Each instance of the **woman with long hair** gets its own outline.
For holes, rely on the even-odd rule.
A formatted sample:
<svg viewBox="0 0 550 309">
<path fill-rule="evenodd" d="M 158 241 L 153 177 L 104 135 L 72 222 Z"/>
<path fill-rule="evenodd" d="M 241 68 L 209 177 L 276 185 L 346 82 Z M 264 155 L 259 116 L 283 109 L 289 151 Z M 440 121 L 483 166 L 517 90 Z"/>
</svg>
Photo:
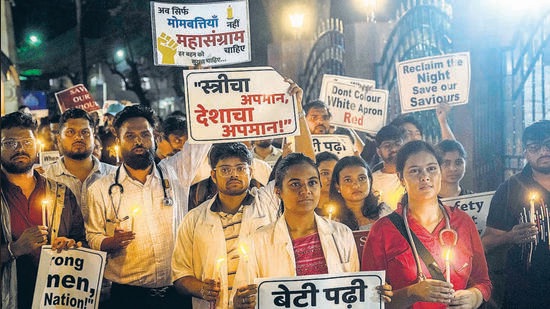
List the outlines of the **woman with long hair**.
<svg viewBox="0 0 550 309">
<path fill-rule="evenodd" d="M 250 289 L 250 285 L 255 278 L 280 277 L 355 272 L 359 270 L 358 254 L 352 232 L 349 228 L 340 223 L 328 220 L 314 213 L 319 201 L 320 191 L 320 184 L 319 173 L 314 162 L 309 158 L 299 153 L 293 153 L 282 159 L 277 167 L 275 182 L 275 190 L 281 201 L 279 217 L 275 222 L 258 230 L 252 237 L 250 244 L 251 257 L 247 263 L 242 259 L 235 279 L 236 285 L 241 287 L 235 292 L 234 303 L 234 308 L 254 308 L 257 290 Z M 377 288 L 387 302 L 391 296 L 391 287 L 386 285 Z M 246 272 L 242 267 L 248 268 Z M 244 278 L 247 273 L 248 279 Z"/>
<path fill-rule="evenodd" d="M 362 158 L 355 156 L 348 156 L 339 160 L 334 168 L 331 181 L 329 193 L 330 199 L 336 206 L 334 218 L 348 226 L 353 230 L 369 230 L 371 225 L 380 218 L 392 212 L 391 209 L 384 203 L 380 202 L 378 194 L 372 190 L 372 173 L 366 162 Z"/>
<path fill-rule="evenodd" d="M 440 160 L 432 146 L 423 141 L 411 141 L 403 146 L 398 152 L 396 161 L 397 173 L 407 192 L 403 197 L 396 211 L 376 222 L 369 233 L 362 256 L 362 270 L 386 270 L 386 279 L 395 289 L 394 296 L 387 308 L 447 308 L 447 306 L 461 308 L 478 308 L 484 300 L 489 300 L 492 286 L 488 274 L 487 265 L 481 241 L 476 227 L 469 215 L 460 210 L 444 206 L 438 198 L 441 182 Z"/>
</svg>

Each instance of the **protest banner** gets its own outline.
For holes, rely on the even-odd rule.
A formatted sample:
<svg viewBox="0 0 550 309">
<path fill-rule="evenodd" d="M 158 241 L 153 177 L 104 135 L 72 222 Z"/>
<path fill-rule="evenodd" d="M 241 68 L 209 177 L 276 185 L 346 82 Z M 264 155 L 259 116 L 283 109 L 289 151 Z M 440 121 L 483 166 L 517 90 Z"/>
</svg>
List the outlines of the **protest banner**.
<svg viewBox="0 0 550 309">
<path fill-rule="evenodd" d="M 298 135 L 299 129 L 296 99 L 288 94 L 289 83 L 285 82 L 283 77 L 270 67 L 245 68 L 184 71 L 184 80 L 186 96 L 188 121 L 189 142 L 198 143 L 233 142 L 247 140 L 257 140 L 267 138 Z"/>
<path fill-rule="evenodd" d="M 312 141 L 315 153 L 316 154 L 326 151 L 333 153 L 341 158 L 354 155 L 354 146 L 351 140 L 348 135 L 328 134 L 320 134 L 318 135 L 312 135 Z"/>
<path fill-rule="evenodd" d="M 370 133 L 375 134 L 384 126 L 387 112 L 387 103 L 388 93 L 386 90 L 374 89 L 375 85 L 375 81 L 332 75 L 324 75 L 320 94 L 319 98 L 326 103 L 332 115 L 331 124 Z"/>
<path fill-rule="evenodd" d="M 57 161 L 60 157 L 61 156 L 59 152 L 60 151 L 42 151 L 39 155 L 43 156 L 42 157 L 42 166 L 46 166 Z"/>
<path fill-rule="evenodd" d="M 359 259 L 360 263 L 362 261 L 362 257 L 363 249 L 365 245 L 368 235 L 369 231 L 363 230 L 359 230 L 357 231 L 353 231 L 353 233 L 357 248 L 358 252 Z"/>
<path fill-rule="evenodd" d="M 354 272 L 353 273 L 315 275 L 307 276 L 272 278 L 264 278 L 256 279 L 255 282 L 258 286 L 257 309 L 270 308 L 363 308 L 384 308 L 384 303 L 380 295 L 375 288 L 385 283 L 385 271 Z"/>
<path fill-rule="evenodd" d="M 191 4 L 151 2 L 152 34 L 153 38 L 154 60 L 155 65 L 178 66 L 196 66 L 200 64 L 204 67 L 212 67 L 247 62 L 251 60 L 250 30 L 248 12 L 248 1 L 235 1 L 211 2 L 199 4 Z"/>
<path fill-rule="evenodd" d="M 466 104 L 468 100 L 470 88 L 470 54 L 467 52 L 415 59 L 396 63 L 397 77 L 402 113 L 406 113 L 437 108 L 438 104 L 445 102 L 452 106 L 457 105 Z"/>
<path fill-rule="evenodd" d="M 81 248 L 65 250 L 60 253 L 51 249 L 50 245 L 42 246 L 32 308 L 34 309 L 43 308 L 82 308 L 89 309 L 98 308 L 104 269 L 106 262 L 106 252 L 92 250 L 85 248 Z"/>
<path fill-rule="evenodd" d="M 479 233 L 481 236 L 486 227 L 486 220 L 487 218 L 491 200 L 495 192 L 494 190 L 489 192 L 479 193 L 467 195 L 464 195 L 452 198 L 448 198 L 442 199 L 443 204 L 452 207 L 460 209 L 468 213 L 472 218 L 477 227 Z"/>
<path fill-rule="evenodd" d="M 79 84 L 59 92 L 55 93 L 55 96 L 61 112 L 62 113 L 66 110 L 72 108 L 77 108 L 82 109 L 88 112 L 91 112 L 102 109 L 93 98 L 84 85 Z"/>
</svg>

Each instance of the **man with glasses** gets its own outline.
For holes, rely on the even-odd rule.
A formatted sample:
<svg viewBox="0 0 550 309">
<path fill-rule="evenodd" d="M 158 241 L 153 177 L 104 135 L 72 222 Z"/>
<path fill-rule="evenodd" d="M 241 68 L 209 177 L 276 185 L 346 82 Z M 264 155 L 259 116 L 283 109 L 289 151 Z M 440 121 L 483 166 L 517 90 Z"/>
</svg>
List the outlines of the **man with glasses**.
<svg viewBox="0 0 550 309">
<path fill-rule="evenodd" d="M 45 176 L 65 184 L 76 196 L 85 220 L 87 217 L 87 190 L 90 185 L 102 176 L 112 173 L 117 167 L 101 162 L 92 155 L 94 146 L 94 124 L 93 120 L 87 112 L 81 109 L 72 108 L 65 111 L 61 116 L 59 122 L 59 128 L 58 145 L 63 156 L 56 162 L 45 167 Z"/>
<path fill-rule="evenodd" d="M 373 182 L 372 184 L 373 190 L 378 191 L 381 196 L 382 201 L 386 203 L 391 208 L 395 210 L 405 190 L 397 174 L 396 167 L 396 156 L 403 143 L 402 132 L 398 127 L 392 125 L 388 125 L 380 129 L 375 138 L 377 146 L 377 153 L 382 161 L 382 169 L 373 172 Z"/>
<path fill-rule="evenodd" d="M 38 153 L 36 137 L 36 123 L 31 116 L 16 111 L 1 118 L 1 169 L 0 173 L 1 183 L 1 219 L 0 251 L 2 274 L 1 285 L 2 308 L 31 308 L 42 245 L 51 244 L 52 248 L 60 250 L 80 246 L 85 237 L 83 218 L 74 195 L 65 185 L 43 177 L 32 169 Z"/>
<path fill-rule="evenodd" d="M 160 135 L 157 140 L 157 148 L 155 154 L 155 162 L 158 163 L 163 159 L 171 156 L 180 151 L 187 140 L 187 126 L 186 119 L 181 116 L 173 115 L 175 116 L 169 116 L 162 122 Z"/>
<path fill-rule="evenodd" d="M 239 142 L 213 145 L 209 155 L 209 161 L 211 168 L 211 177 L 218 190 L 217 195 L 190 211 L 180 226 L 172 259 L 172 277 L 177 290 L 182 294 L 193 296 L 193 309 L 210 308 L 212 304 L 217 308 L 233 308 L 233 295 L 238 288 L 239 293 L 253 293 L 255 286 L 234 286 L 233 282 L 241 256 L 253 250 L 244 240 L 257 229 L 275 221 L 280 203 L 274 189 L 274 181 L 269 182 L 265 187 L 250 189 L 251 167 L 253 155 L 246 145 Z M 296 150 L 314 159 L 313 147 L 304 114 L 300 113 L 299 123 L 301 135 L 296 136 Z M 301 106 L 302 90 L 295 84 L 290 82 L 289 94 L 297 96 L 299 110 Z"/>
<path fill-rule="evenodd" d="M 524 157 L 527 163 L 521 172 L 511 177 L 499 186 L 491 201 L 485 233 L 482 237 L 482 241 L 488 256 L 490 274 L 494 284 L 495 294 L 504 298 L 503 308 L 542 308 L 550 305 L 550 263 L 548 209 L 550 201 L 550 120 L 543 120 L 526 127 L 523 133 L 522 140 L 524 151 Z M 497 265 L 491 261 L 491 254 L 498 254 L 499 250 L 507 254 L 505 265 Z M 532 223 L 530 215 L 530 203 L 532 199 L 537 215 Z M 499 274 L 504 274 L 499 278 L 494 276 Z M 501 299 L 494 299 L 498 304 Z M 497 283 L 504 283 L 504 287 Z"/>
</svg>

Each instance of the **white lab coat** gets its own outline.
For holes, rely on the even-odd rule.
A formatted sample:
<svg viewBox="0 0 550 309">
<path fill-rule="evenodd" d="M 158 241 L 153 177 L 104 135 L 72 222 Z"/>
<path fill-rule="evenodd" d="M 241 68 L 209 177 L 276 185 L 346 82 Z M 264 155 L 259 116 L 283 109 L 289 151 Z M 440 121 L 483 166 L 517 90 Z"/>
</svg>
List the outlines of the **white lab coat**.
<svg viewBox="0 0 550 309">
<path fill-rule="evenodd" d="M 213 203 L 217 196 L 206 201 L 188 213 L 185 217 L 178 231 L 175 248 L 172 259 L 172 281 L 187 276 L 192 276 L 200 280 L 215 277 L 217 260 L 221 257 L 225 258 L 219 273 L 221 288 L 220 296 L 215 308 L 227 308 L 229 298 L 226 266 L 227 252 L 224 234 L 219 215 L 210 210 Z M 249 205 L 244 207 L 239 239 L 245 239 L 259 228 L 275 221 L 280 201 L 274 192 L 274 182 L 272 181 L 265 187 L 259 189 L 253 188 L 250 193 L 254 196 L 254 201 Z M 209 302 L 193 297 L 193 309 L 209 309 Z"/>
<path fill-rule="evenodd" d="M 250 280 L 249 285 L 256 278 L 288 277 L 296 276 L 296 264 L 292 242 L 284 215 L 275 222 L 257 231 L 252 237 L 253 253 L 249 262 L 248 268 Z M 359 271 L 358 252 L 352 231 L 345 225 L 322 217 L 315 214 L 315 219 L 321 243 L 329 274 Z M 246 286 L 246 262 L 241 259 L 234 283 L 234 292 L 238 287 Z"/>
</svg>

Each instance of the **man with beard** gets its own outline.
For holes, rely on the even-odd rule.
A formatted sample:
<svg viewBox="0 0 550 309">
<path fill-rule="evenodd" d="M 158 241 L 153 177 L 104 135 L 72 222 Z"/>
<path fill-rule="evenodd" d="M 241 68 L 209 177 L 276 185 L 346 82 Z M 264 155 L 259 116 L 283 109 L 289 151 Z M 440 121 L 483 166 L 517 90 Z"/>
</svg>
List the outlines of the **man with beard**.
<svg viewBox="0 0 550 309">
<path fill-rule="evenodd" d="M 74 108 L 66 110 L 60 117 L 59 128 L 58 145 L 63 155 L 58 161 L 45 167 L 45 176 L 65 184 L 76 196 L 85 220 L 87 217 L 87 188 L 94 182 L 101 177 L 115 171 L 116 167 L 99 161 L 92 154 L 94 146 L 94 121 L 86 111 Z"/>
<path fill-rule="evenodd" d="M 89 215 L 86 222 L 87 238 L 91 248 L 109 252 L 109 257 L 105 272 L 105 278 L 113 282 L 111 290 L 111 304 L 113 308 L 175 308 L 182 303 L 172 287 L 170 261 L 177 227 L 186 212 L 189 186 L 199 164 L 207 153 L 210 146 L 185 143 L 183 150 L 171 157 L 164 159 L 158 165 L 154 163 L 155 146 L 154 141 L 156 118 L 152 109 L 139 105 L 133 105 L 125 108 L 116 115 L 113 125 L 117 136 L 117 142 L 121 150 L 123 164 L 112 173 L 94 182 L 88 190 L 88 201 Z"/>
<path fill-rule="evenodd" d="M 499 186 L 491 201 L 485 232 L 481 239 L 487 253 L 491 278 L 494 284 L 495 294 L 502 296 L 504 301 L 501 308 L 545 308 L 550 302 L 550 256 L 548 232 L 548 203 L 550 199 L 550 120 L 542 120 L 525 128 L 522 138 L 525 159 L 527 163 L 521 172 L 511 177 Z M 507 256 L 505 265 L 497 265 L 498 259 L 493 259 L 493 254 L 498 255 L 498 251 L 504 251 Z M 530 203 L 532 199 L 537 216 L 531 222 L 530 211 Z M 498 283 L 505 283 L 504 287 Z"/>
<path fill-rule="evenodd" d="M 280 202 L 274 191 L 274 181 L 269 182 L 265 187 L 250 189 L 252 154 L 243 143 L 214 144 L 209 155 L 209 161 L 211 168 L 211 177 L 218 190 L 217 194 L 189 212 L 179 228 L 172 260 L 172 277 L 177 290 L 182 294 L 193 296 L 193 308 L 233 308 L 233 295 L 237 289 L 242 293 L 254 293 L 255 286 L 234 286 L 234 281 L 242 250 L 252 250 L 250 247 L 241 243 L 257 229 L 276 220 Z M 299 121 L 301 135 L 296 136 L 296 152 L 302 152 L 311 158 L 315 158 L 310 134 L 302 112 Z M 288 80 L 291 85 L 288 93 L 296 96 L 298 108 L 301 107 L 302 90 L 295 84 Z"/>
<path fill-rule="evenodd" d="M 331 115 L 326 104 L 320 100 L 316 100 L 305 104 L 303 108 L 305 115 L 308 127 L 311 134 L 330 134 L 330 123 Z"/>
<path fill-rule="evenodd" d="M 252 151 L 254 158 L 262 160 L 266 162 L 273 168 L 275 164 L 282 154 L 282 150 L 272 145 L 274 139 L 265 139 L 252 142 L 254 146 Z"/>
<path fill-rule="evenodd" d="M 373 190 L 378 191 L 381 196 L 382 201 L 395 210 L 404 192 L 404 188 L 397 174 L 396 167 L 396 156 L 403 143 L 402 133 L 400 129 L 392 125 L 387 125 L 378 132 L 375 138 L 377 146 L 377 153 L 381 159 L 383 164 L 381 169 L 373 172 L 373 182 L 372 184 Z"/>
<path fill-rule="evenodd" d="M 172 115 L 167 117 L 161 124 L 162 129 L 158 138 L 157 139 L 157 147 L 155 155 L 155 162 L 158 163 L 163 159 L 171 156 L 180 151 L 187 140 L 187 125 L 185 117 L 176 115 Z"/>
<path fill-rule="evenodd" d="M 1 118 L 1 212 L 2 216 L 1 229 L 1 251 L 2 277 L 1 286 L 2 308 L 31 308 L 39 261 L 41 246 L 50 243 L 54 249 L 60 250 L 80 246 L 85 237 L 82 215 L 74 195 L 67 187 L 60 183 L 45 178 L 32 169 L 38 153 L 36 138 L 36 123 L 31 116 L 16 111 Z M 43 222 L 42 207 L 43 202 L 47 207 L 46 222 Z"/>
</svg>

